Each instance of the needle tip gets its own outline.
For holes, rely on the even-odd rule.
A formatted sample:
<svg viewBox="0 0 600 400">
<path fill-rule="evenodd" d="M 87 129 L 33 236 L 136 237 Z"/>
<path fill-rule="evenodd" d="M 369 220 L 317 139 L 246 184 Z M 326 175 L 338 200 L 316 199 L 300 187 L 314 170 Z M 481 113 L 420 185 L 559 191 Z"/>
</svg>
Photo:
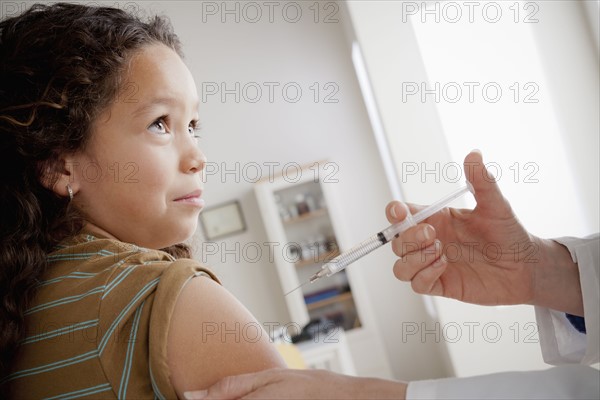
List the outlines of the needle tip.
<svg viewBox="0 0 600 400">
<path fill-rule="evenodd" d="M 284 296 L 284 297 L 295 291 L 306 284 L 307 283 L 309 282 L 305 282 L 295 288 L 287 292 Z"/>
</svg>

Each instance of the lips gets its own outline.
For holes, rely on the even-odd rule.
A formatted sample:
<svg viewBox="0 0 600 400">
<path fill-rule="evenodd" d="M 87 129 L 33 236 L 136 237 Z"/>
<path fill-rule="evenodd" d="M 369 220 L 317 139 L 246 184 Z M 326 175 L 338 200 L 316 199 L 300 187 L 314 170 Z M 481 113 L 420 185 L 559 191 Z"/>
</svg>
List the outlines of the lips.
<svg viewBox="0 0 600 400">
<path fill-rule="evenodd" d="M 183 200 L 194 198 L 200 198 L 202 191 L 200 190 L 196 190 L 194 191 L 189 193 L 185 195 L 175 199 L 174 201 L 178 201 Z"/>
<path fill-rule="evenodd" d="M 204 201 L 201 197 L 202 191 L 200 190 L 196 190 L 194 191 L 173 200 L 179 203 L 184 203 L 193 205 L 202 206 L 204 205 Z"/>
</svg>

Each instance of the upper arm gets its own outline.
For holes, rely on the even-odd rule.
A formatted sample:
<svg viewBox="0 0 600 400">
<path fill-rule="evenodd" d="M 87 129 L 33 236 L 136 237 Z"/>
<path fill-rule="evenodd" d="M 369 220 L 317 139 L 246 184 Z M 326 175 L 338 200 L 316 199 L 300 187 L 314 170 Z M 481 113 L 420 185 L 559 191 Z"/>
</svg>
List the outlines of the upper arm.
<svg viewBox="0 0 600 400">
<path fill-rule="evenodd" d="M 183 391 L 204 389 L 226 376 L 278 367 L 285 367 L 285 364 L 270 341 L 266 332 L 241 303 L 220 285 L 212 280 L 201 277 L 191 279 L 183 288 L 179 296 L 172 316 L 167 339 L 167 358 L 171 374 L 171 382 L 179 397 L 183 398 Z"/>
</svg>

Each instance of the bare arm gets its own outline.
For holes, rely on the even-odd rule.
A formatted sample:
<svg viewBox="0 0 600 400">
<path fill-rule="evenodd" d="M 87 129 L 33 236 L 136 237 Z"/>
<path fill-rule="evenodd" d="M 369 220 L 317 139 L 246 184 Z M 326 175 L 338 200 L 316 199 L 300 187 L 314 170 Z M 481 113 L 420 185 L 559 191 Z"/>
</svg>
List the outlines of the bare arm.
<svg viewBox="0 0 600 400">
<path fill-rule="evenodd" d="M 278 367 L 285 367 L 285 363 L 271 344 L 268 336 L 261 326 L 241 303 L 220 285 L 210 279 L 201 277 L 191 279 L 184 287 L 177 301 L 169 330 L 167 342 L 168 363 L 171 371 L 171 381 L 179 398 L 183 398 L 184 391 L 207 388 L 224 377 Z"/>
</svg>

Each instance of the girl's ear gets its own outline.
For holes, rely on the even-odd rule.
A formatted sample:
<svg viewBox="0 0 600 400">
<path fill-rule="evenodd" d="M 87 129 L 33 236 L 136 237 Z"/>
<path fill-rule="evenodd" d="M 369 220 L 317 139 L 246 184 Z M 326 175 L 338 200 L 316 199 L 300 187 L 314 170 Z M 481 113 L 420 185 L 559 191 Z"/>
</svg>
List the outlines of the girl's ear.
<svg viewBox="0 0 600 400">
<path fill-rule="evenodd" d="M 76 176 L 75 171 L 77 164 L 74 157 L 69 155 L 62 157 L 54 163 L 46 163 L 42 168 L 41 184 L 46 188 L 52 191 L 60 197 L 70 197 L 68 186 L 71 188 L 73 194 L 77 193 L 80 187 L 77 179 L 75 179 Z"/>
</svg>

